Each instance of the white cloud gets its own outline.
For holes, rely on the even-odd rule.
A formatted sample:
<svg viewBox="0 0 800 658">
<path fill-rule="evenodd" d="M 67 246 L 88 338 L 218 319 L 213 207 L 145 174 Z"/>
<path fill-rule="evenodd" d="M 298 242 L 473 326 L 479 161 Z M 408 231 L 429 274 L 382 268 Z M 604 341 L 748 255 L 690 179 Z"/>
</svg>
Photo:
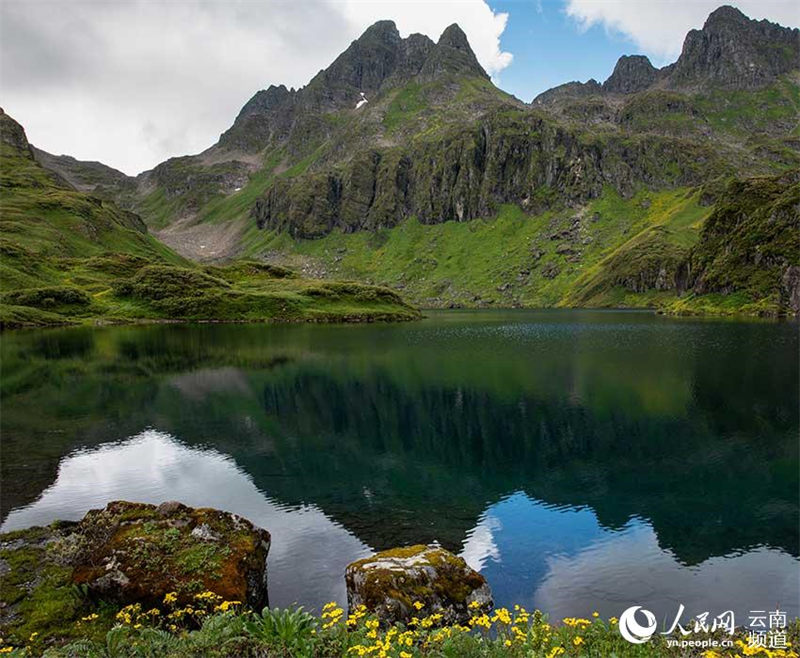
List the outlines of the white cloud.
<svg viewBox="0 0 800 658">
<path fill-rule="evenodd" d="M 664 64 L 673 60 L 680 54 L 685 34 L 692 29 L 701 29 L 708 15 L 725 2 L 721 0 L 693 0 L 689 2 L 676 2 L 672 0 L 652 0 L 646 3 L 639 0 L 566 0 L 565 11 L 583 30 L 595 25 L 601 25 L 611 33 L 621 34 L 631 39 L 642 49 L 643 53 L 652 56 L 657 63 Z M 800 5 L 794 0 L 741 0 L 730 3 L 751 18 L 760 19 L 767 18 L 782 25 L 794 27 L 800 24 Z"/>
<path fill-rule="evenodd" d="M 198 152 L 211 145 L 232 122 L 244 102 L 258 90 L 272 84 L 300 87 L 327 65 L 376 19 L 394 19 L 403 35 L 419 31 L 436 40 L 446 26 L 456 21 L 466 32 L 481 64 L 494 76 L 511 62 L 511 55 L 501 51 L 499 43 L 508 15 L 494 13 L 483 0 L 425 2 L 306 0 L 302 2 L 255 2 L 248 0 L 215 0 L 180 2 L 137 0 L 102 2 L 87 0 L 6 0 L 0 4 L 0 90 L 5 110 L 24 125 L 31 142 L 46 150 L 104 162 L 131 174 L 146 169 L 171 156 Z"/>
</svg>

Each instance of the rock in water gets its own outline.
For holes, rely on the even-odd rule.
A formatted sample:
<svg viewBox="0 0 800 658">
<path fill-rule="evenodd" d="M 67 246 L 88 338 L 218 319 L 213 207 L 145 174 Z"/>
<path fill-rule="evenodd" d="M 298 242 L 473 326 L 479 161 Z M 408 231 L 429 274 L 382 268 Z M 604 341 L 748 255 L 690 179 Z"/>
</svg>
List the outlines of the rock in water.
<svg viewBox="0 0 800 658">
<path fill-rule="evenodd" d="M 442 614 L 444 624 L 466 623 L 472 614 L 490 611 L 493 603 L 490 589 L 484 577 L 469 567 L 464 560 L 438 546 L 415 545 L 381 552 L 349 564 L 345 573 L 349 610 L 353 610 L 362 604 L 385 623 L 407 622 L 414 616 L 422 617 L 436 613 Z M 418 612 L 415 603 L 423 606 Z"/>
<path fill-rule="evenodd" d="M 246 603 L 258 609 L 267 603 L 266 560 L 270 545 L 270 534 L 235 514 L 206 508 L 194 509 L 176 502 L 163 503 L 159 506 L 118 501 L 101 510 L 91 510 L 77 526 L 74 532 L 64 538 L 61 550 L 64 560 L 73 566 L 72 581 L 79 585 L 84 584 L 99 597 L 126 603 L 142 602 L 147 605 L 159 605 L 167 593 L 176 591 L 178 604 L 188 603 L 194 594 L 209 590 L 228 600 Z"/>
</svg>

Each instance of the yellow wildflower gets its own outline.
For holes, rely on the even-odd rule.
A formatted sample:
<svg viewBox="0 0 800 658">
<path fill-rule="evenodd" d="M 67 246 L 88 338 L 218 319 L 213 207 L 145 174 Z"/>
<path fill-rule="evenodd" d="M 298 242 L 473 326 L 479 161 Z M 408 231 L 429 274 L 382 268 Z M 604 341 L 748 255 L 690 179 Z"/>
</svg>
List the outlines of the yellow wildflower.
<svg viewBox="0 0 800 658">
<path fill-rule="evenodd" d="M 423 602 L 419 601 L 415 601 L 413 604 L 414 608 L 419 611 L 420 610 L 424 607 L 425 607 L 425 604 Z"/>
<path fill-rule="evenodd" d="M 576 636 L 573 640 L 573 644 L 576 646 L 580 646 L 584 641 L 582 637 L 580 636 Z"/>
<path fill-rule="evenodd" d="M 511 624 L 511 619 L 509 611 L 505 608 L 500 608 L 495 611 L 495 613 L 492 618 L 492 622 L 499 621 L 504 624 Z"/>
</svg>

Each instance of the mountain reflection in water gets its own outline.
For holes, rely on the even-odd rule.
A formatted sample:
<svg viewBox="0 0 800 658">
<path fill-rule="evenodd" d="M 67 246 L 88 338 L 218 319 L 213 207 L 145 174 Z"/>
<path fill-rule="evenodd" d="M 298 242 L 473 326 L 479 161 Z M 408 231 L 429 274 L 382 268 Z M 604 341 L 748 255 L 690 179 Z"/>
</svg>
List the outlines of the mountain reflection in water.
<svg viewBox="0 0 800 658">
<path fill-rule="evenodd" d="M 798 615 L 798 378 L 796 326 L 768 323 L 677 321 L 642 313 L 497 311 L 489 313 L 437 313 L 419 324 L 365 327 L 168 326 L 11 333 L 3 336 L 2 430 L 3 530 L 79 516 L 114 499 L 160 502 L 169 499 L 235 511 L 269 530 L 274 538 L 268 566 L 271 604 L 318 608 L 328 600 L 344 601 L 343 570 L 349 561 L 390 546 L 438 540 L 487 575 L 498 603 L 540 607 L 555 618 L 600 612 L 609 617 L 636 603 L 668 616 L 683 602 L 688 612 L 781 608 Z"/>
</svg>

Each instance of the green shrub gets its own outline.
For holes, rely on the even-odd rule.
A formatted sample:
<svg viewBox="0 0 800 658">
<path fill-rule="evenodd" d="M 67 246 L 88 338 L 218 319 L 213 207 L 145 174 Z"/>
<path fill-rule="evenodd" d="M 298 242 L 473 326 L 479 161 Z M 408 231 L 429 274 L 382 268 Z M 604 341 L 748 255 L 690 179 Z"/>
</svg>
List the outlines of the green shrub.
<svg viewBox="0 0 800 658">
<path fill-rule="evenodd" d="M 85 307 L 91 303 L 91 298 L 87 293 L 77 288 L 66 286 L 52 286 L 48 287 L 23 289 L 8 292 L 2 295 L 2 302 L 19 306 L 27 306 L 44 309 L 51 309 L 62 306 L 74 306 Z"/>
<path fill-rule="evenodd" d="M 204 273 L 198 270 L 175 266 L 161 265 L 151 265 L 140 268 L 130 280 L 117 281 L 114 285 L 114 291 L 117 296 L 129 296 L 145 301 L 159 300 L 168 298 L 191 297 L 213 290 L 229 289 L 230 285 L 227 281 Z"/>
</svg>

